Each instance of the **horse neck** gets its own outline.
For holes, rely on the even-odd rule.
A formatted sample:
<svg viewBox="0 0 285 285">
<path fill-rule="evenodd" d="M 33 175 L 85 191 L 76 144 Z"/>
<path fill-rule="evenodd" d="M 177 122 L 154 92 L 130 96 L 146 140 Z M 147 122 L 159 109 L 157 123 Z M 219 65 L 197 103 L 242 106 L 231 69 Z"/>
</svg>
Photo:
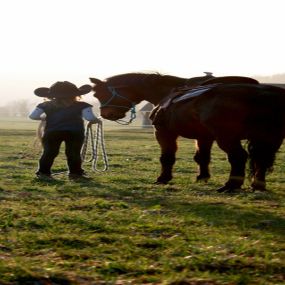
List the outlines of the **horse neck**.
<svg viewBox="0 0 285 285">
<path fill-rule="evenodd" d="M 155 105 L 156 105 L 164 98 L 168 96 L 173 89 L 174 88 L 185 85 L 185 79 L 181 78 L 181 80 L 179 80 L 172 82 L 163 83 L 163 82 L 154 86 L 146 86 L 139 88 L 138 88 L 137 92 L 139 100 L 140 101 L 146 100 L 147 101 Z"/>
<path fill-rule="evenodd" d="M 133 103 L 137 104 L 144 100 L 156 105 L 165 97 L 168 96 L 172 89 L 186 84 L 187 79 L 170 75 L 153 74 L 135 73 L 128 73 L 126 74 L 118 75 L 107 79 L 108 86 L 112 86 L 114 87 L 121 86 L 127 88 L 128 94 L 128 99 L 132 100 Z M 121 90 L 118 88 L 119 92 Z"/>
<path fill-rule="evenodd" d="M 165 96 L 163 92 L 155 92 L 155 90 L 150 90 L 142 88 L 143 89 L 138 90 L 137 95 L 138 93 L 137 99 L 137 103 L 138 103 L 144 100 L 149 102 L 155 105 L 157 105 L 166 95 Z"/>
</svg>

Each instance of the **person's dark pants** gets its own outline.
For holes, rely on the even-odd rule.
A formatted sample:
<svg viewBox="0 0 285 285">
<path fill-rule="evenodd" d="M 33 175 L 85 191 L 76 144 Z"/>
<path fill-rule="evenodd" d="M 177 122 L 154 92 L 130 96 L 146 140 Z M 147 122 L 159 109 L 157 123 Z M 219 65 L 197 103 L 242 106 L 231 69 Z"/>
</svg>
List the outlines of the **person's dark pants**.
<svg viewBox="0 0 285 285">
<path fill-rule="evenodd" d="M 51 168 L 55 159 L 59 153 L 60 147 L 62 142 L 65 141 L 65 152 L 70 175 L 82 175 L 84 171 L 81 167 L 82 162 L 80 153 L 84 140 L 84 135 L 82 132 L 62 131 L 52 131 L 54 132 L 49 132 L 45 134 L 42 140 L 43 144 L 43 152 L 41 157 L 39 161 L 39 168 L 37 172 L 41 174 L 50 175 L 51 173 Z"/>
</svg>

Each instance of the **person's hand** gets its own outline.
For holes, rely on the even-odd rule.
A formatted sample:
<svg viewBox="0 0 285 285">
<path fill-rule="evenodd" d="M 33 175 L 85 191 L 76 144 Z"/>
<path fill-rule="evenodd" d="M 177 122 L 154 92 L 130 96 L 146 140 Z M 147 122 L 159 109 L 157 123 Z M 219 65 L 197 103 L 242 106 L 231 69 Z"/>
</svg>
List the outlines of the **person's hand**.
<svg viewBox="0 0 285 285">
<path fill-rule="evenodd" d="M 96 117 L 96 120 L 95 120 L 91 123 L 96 124 L 102 124 L 103 123 L 101 117 Z"/>
<path fill-rule="evenodd" d="M 94 121 L 90 121 L 87 123 L 87 127 L 89 127 L 93 125 L 94 124 L 102 124 L 103 122 L 101 118 L 97 118 L 95 122 L 95 119 Z"/>
<path fill-rule="evenodd" d="M 87 128 L 91 127 L 93 123 L 94 122 L 89 121 L 87 124 Z"/>
<path fill-rule="evenodd" d="M 45 122 L 46 120 L 46 115 L 44 113 L 43 116 L 42 114 L 40 118 L 41 120 L 41 121 Z"/>
</svg>

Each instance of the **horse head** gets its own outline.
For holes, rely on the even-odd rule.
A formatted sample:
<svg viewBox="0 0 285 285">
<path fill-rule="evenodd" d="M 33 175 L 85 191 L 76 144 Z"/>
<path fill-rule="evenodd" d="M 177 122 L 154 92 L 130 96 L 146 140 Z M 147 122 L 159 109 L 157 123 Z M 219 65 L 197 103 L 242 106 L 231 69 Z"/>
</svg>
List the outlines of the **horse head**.
<svg viewBox="0 0 285 285">
<path fill-rule="evenodd" d="M 136 94 L 134 90 L 131 89 L 131 87 L 124 85 L 116 85 L 114 86 L 108 83 L 108 81 L 103 81 L 99 79 L 95 78 L 90 78 L 90 81 L 95 85 L 91 88 L 94 92 L 94 97 L 98 99 L 100 103 L 100 113 L 102 117 L 109 120 L 116 121 L 120 120 L 125 117 L 127 112 L 131 110 L 131 116 L 130 121 L 124 123 L 130 123 L 134 119 L 135 115 L 135 105 L 138 103 L 135 97 Z"/>
<path fill-rule="evenodd" d="M 102 81 L 102 80 L 95 78 L 90 78 L 91 82 L 94 83 L 93 89 L 94 95 L 99 101 L 101 105 L 100 109 L 101 115 L 104 118 L 115 121 L 120 120 L 125 117 L 127 112 L 131 110 L 131 118 L 129 124 L 135 116 L 135 105 L 144 100 L 156 105 L 166 96 L 167 96 L 173 88 L 184 85 L 187 79 L 170 75 L 162 75 L 158 73 L 124 73 L 126 74 L 121 74 L 110 77 Z"/>
</svg>

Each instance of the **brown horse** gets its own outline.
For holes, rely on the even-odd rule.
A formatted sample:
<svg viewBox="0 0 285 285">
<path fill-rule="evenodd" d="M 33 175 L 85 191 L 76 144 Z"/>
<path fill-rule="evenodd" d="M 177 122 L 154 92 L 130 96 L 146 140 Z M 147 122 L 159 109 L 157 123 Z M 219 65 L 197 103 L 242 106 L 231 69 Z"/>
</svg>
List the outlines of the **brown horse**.
<svg viewBox="0 0 285 285">
<path fill-rule="evenodd" d="M 176 139 L 180 136 L 197 139 L 198 143 L 198 148 L 194 158 L 200 166 L 200 177 L 205 178 L 209 177 L 208 166 L 210 159 L 210 150 L 213 142 L 216 138 L 219 144 L 228 154 L 232 169 L 229 180 L 224 187 L 220 189 L 221 191 L 228 190 L 241 186 L 244 178 L 244 167 L 247 155 L 240 145 L 241 139 L 250 139 L 246 135 L 236 137 L 239 141 L 234 144 L 233 149 L 228 147 L 230 151 L 225 147 L 220 142 L 216 137 L 215 132 L 211 130 L 207 124 L 193 119 L 193 113 L 198 111 L 190 109 L 207 94 L 214 90 L 219 91 L 216 86 L 213 90 L 209 89 L 203 96 L 190 100 L 187 103 L 183 102 L 170 106 L 164 114 L 165 121 L 170 121 L 172 124 L 162 124 L 155 120 L 156 133 L 156 137 L 161 147 L 161 155 L 160 159 L 162 166 L 162 171 L 157 180 L 158 183 L 166 183 L 172 179 L 172 168 L 175 161 L 175 153 L 177 149 Z M 156 74 L 122 74 L 122 75 L 111 77 L 104 82 L 98 79 L 91 78 L 91 81 L 96 84 L 94 87 L 95 95 L 101 103 L 101 115 L 105 118 L 112 120 L 116 120 L 124 117 L 127 111 L 131 109 L 142 100 L 146 100 L 158 105 L 159 101 L 164 101 L 168 90 L 165 86 L 172 87 L 175 85 L 167 84 L 163 81 L 163 76 Z M 197 79 L 197 84 L 190 79 L 192 87 L 198 84 L 207 86 L 219 83 L 226 83 L 225 87 L 234 88 L 227 93 L 227 104 L 232 108 L 235 103 L 239 107 L 239 95 L 234 95 L 236 93 L 245 93 L 249 100 L 255 101 L 249 93 L 265 94 L 272 93 L 282 93 L 283 89 L 273 89 L 276 87 L 267 87 L 263 85 L 257 86 L 258 82 L 254 79 L 243 77 L 222 77 L 222 78 L 210 76 L 210 78 L 201 77 Z M 265 188 L 265 170 L 260 170 L 255 162 L 252 158 L 252 168 L 255 178 L 253 184 L 254 189 L 261 189 Z M 257 150 L 253 139 L 249 144 L 249 150 L 251 158 L 260 154 Z M 237 115 L 236 122 L 227 121 L 226 117 L 221 119 L 225 123 L 232 127 L 239 123 Z M 259 115 L 253 115 L 249 121 L 262 119 L 263 114 L 259 111 Z M 237 164 L 244 165 L 237 168 L 234 157 L 237 157 L 242 161 Z M 231 115 L 230 109 L 224 103 L 223 107 L 228 109 L 226 113 Z M 271 152 L 271 163 L 267 163 L 266 169 L 268 169 L 273 162 Z M 173 83 L 178 80 L 174 77 L 170 77 Z M 189 113 L 190 118 L 188 121 L 185 113 Z M 180 84 L 185 83 L 184 80 L 178 79 Z M 237 83 L 248 83 L 245 85 L 237 85 Z M 170 76 L 165 76 L 168 82 Z M 158 82 L 163 85 L 159 88 Z M 228 97 L 232 93 L 234 97 Z M 262 145 L 258 149 L 263 150 Z M 185 115 L 186 121 L 182 120 Z M 255 126 L 251 123 L 254 131 Z M 241 111 L 234 108 L 234 111 Z M 232 138 L 228 140 L 232 143 Z M 147 80 L 151 79 L 151 83 Z M 211 99 L 215 99 L 214 95 Z M 270 161 L 269 157 L 266 161 Z M 271 90 L 264 90 L 267 88 Z M 185 110 L 192 110 L 191 112 Z"/>
<path fill-rule="evenodd" d="M 103 81 L 94 78 L 90 78 L 90 81 L 97 85 L 94 87 L 95 95 L 100 100 L 101 96 L 101 109 L 103 112 L 105 117 L 111 120 L 120 120 L 117 118 L 123 118 L 128 110 L 131 110 L 131 117 L 129 123 L 132 121 L 135 116 L 135 105 L 144 100 L 148 101 L 156 105 L 168 95 L 174 89 L 192 86 L 202 85 L 211 80 L 224 82 L 242 82 L 255 84 L 259 83 L 256 80 L 244 77 L 214 77 L 210 72 L 205 72 L 205 76 L 189 78 L 184 78 L 156 73 L 129 73 L 113 76 Z M 197 181 L 203 180 L 207 181 L 210 177 L 209 165 L 211 157 L 211 149 L 214 139 L 205 138 L 196 138 L 196 151 L 194 157 L 195 162 L 198 164 L 198 170 Z M 128 90 L 129 98 L 120 96 L 121 91 L 125 90 Z"/>
<path fill-rule="evenodd" d="M 215 84 L 200 95 L 184 101 L 178 101 L 174 104 L 170 104 L 164 111 L 163 120 L 159 120 L 159 123 L 155 123 L 157 139 L 161 147 L 161 157 L 162 171 L 156 182 L 166 183 L 172 179 L 172 168 L 175 161 L 175 155 L 177 148 L 176 140 L 179 136 L 211 142 L 216 140 L 220 148 L 226 152 L 231 166 L 231 172 L 227 183 L 218 191 L 231 191 L 242 186 L 245 175 L 245 165 L 248 155 L 241 145 L 241 140 L 248 140 L 248 150 L 253 176 L 252 189 L 257 190 L 265 190 L 265 179 L 266 173 L 273 165 L 276 153 L 282 143 L 285 133 L 285 90 L 278 87 L 259 84 L 253 82 L 233 84 L 230 79 L 227 84 Z M 104 118 L 116 120 L 125 116 L 126 110 L 140 101 L 133 89 L 128 86 L 123 86 L 117 90 L 119 97 L 111 94 L 108 88 L 108 81 L 104 82 L 93 79 L 95 95 L 100 101 L 102 105 L 101 114 Z M 112 97 L 112 106 L 104 104 L 111 99 Z M 123 110 L 117 106 L 125 106 Z M 216 78 L 214 82 L 219 83 Z M 209 83 L 214 83 L 210 80 Z"/>
<path fill-rule="evenodd" d="M 90 78 L 91 82 L 97 85 L 95 89 L 94 87 L 95 95 L 99 100 L 102 93 L 101 108 L 109 120 L 119 120 L 117 111 L 121 113 L 119 117 L 123 118 L 128 110 L 131 110 L 131 118 L 129 124 L 135 117 L 135 105 L 144 100 L 156 105 L 174 89 L 186 86 L 196 86 L 202 84 L 208 80 L 216 78 L 209 72 L 205 72 L 204 76 L 189 78 L 185 78 L 169 75 L 164 75 L 157 73 L 126 73 L 110 77 L 103 81 L 94 78 Z M 198 171 L 197 180 L 208 180 L 210 177 L 209 166 L 212 143 L 202 139 L 196 139 L 196 151 L 194 159 L 198 165 Z M 129 98 L 119 96 L 122 90 L 123 91 L 127 88 L 131 94 Z M 114 119 L 112 109 L 115 108 Z M 108 94 L 104 98 L 104 92 Z"/>
</svg>

